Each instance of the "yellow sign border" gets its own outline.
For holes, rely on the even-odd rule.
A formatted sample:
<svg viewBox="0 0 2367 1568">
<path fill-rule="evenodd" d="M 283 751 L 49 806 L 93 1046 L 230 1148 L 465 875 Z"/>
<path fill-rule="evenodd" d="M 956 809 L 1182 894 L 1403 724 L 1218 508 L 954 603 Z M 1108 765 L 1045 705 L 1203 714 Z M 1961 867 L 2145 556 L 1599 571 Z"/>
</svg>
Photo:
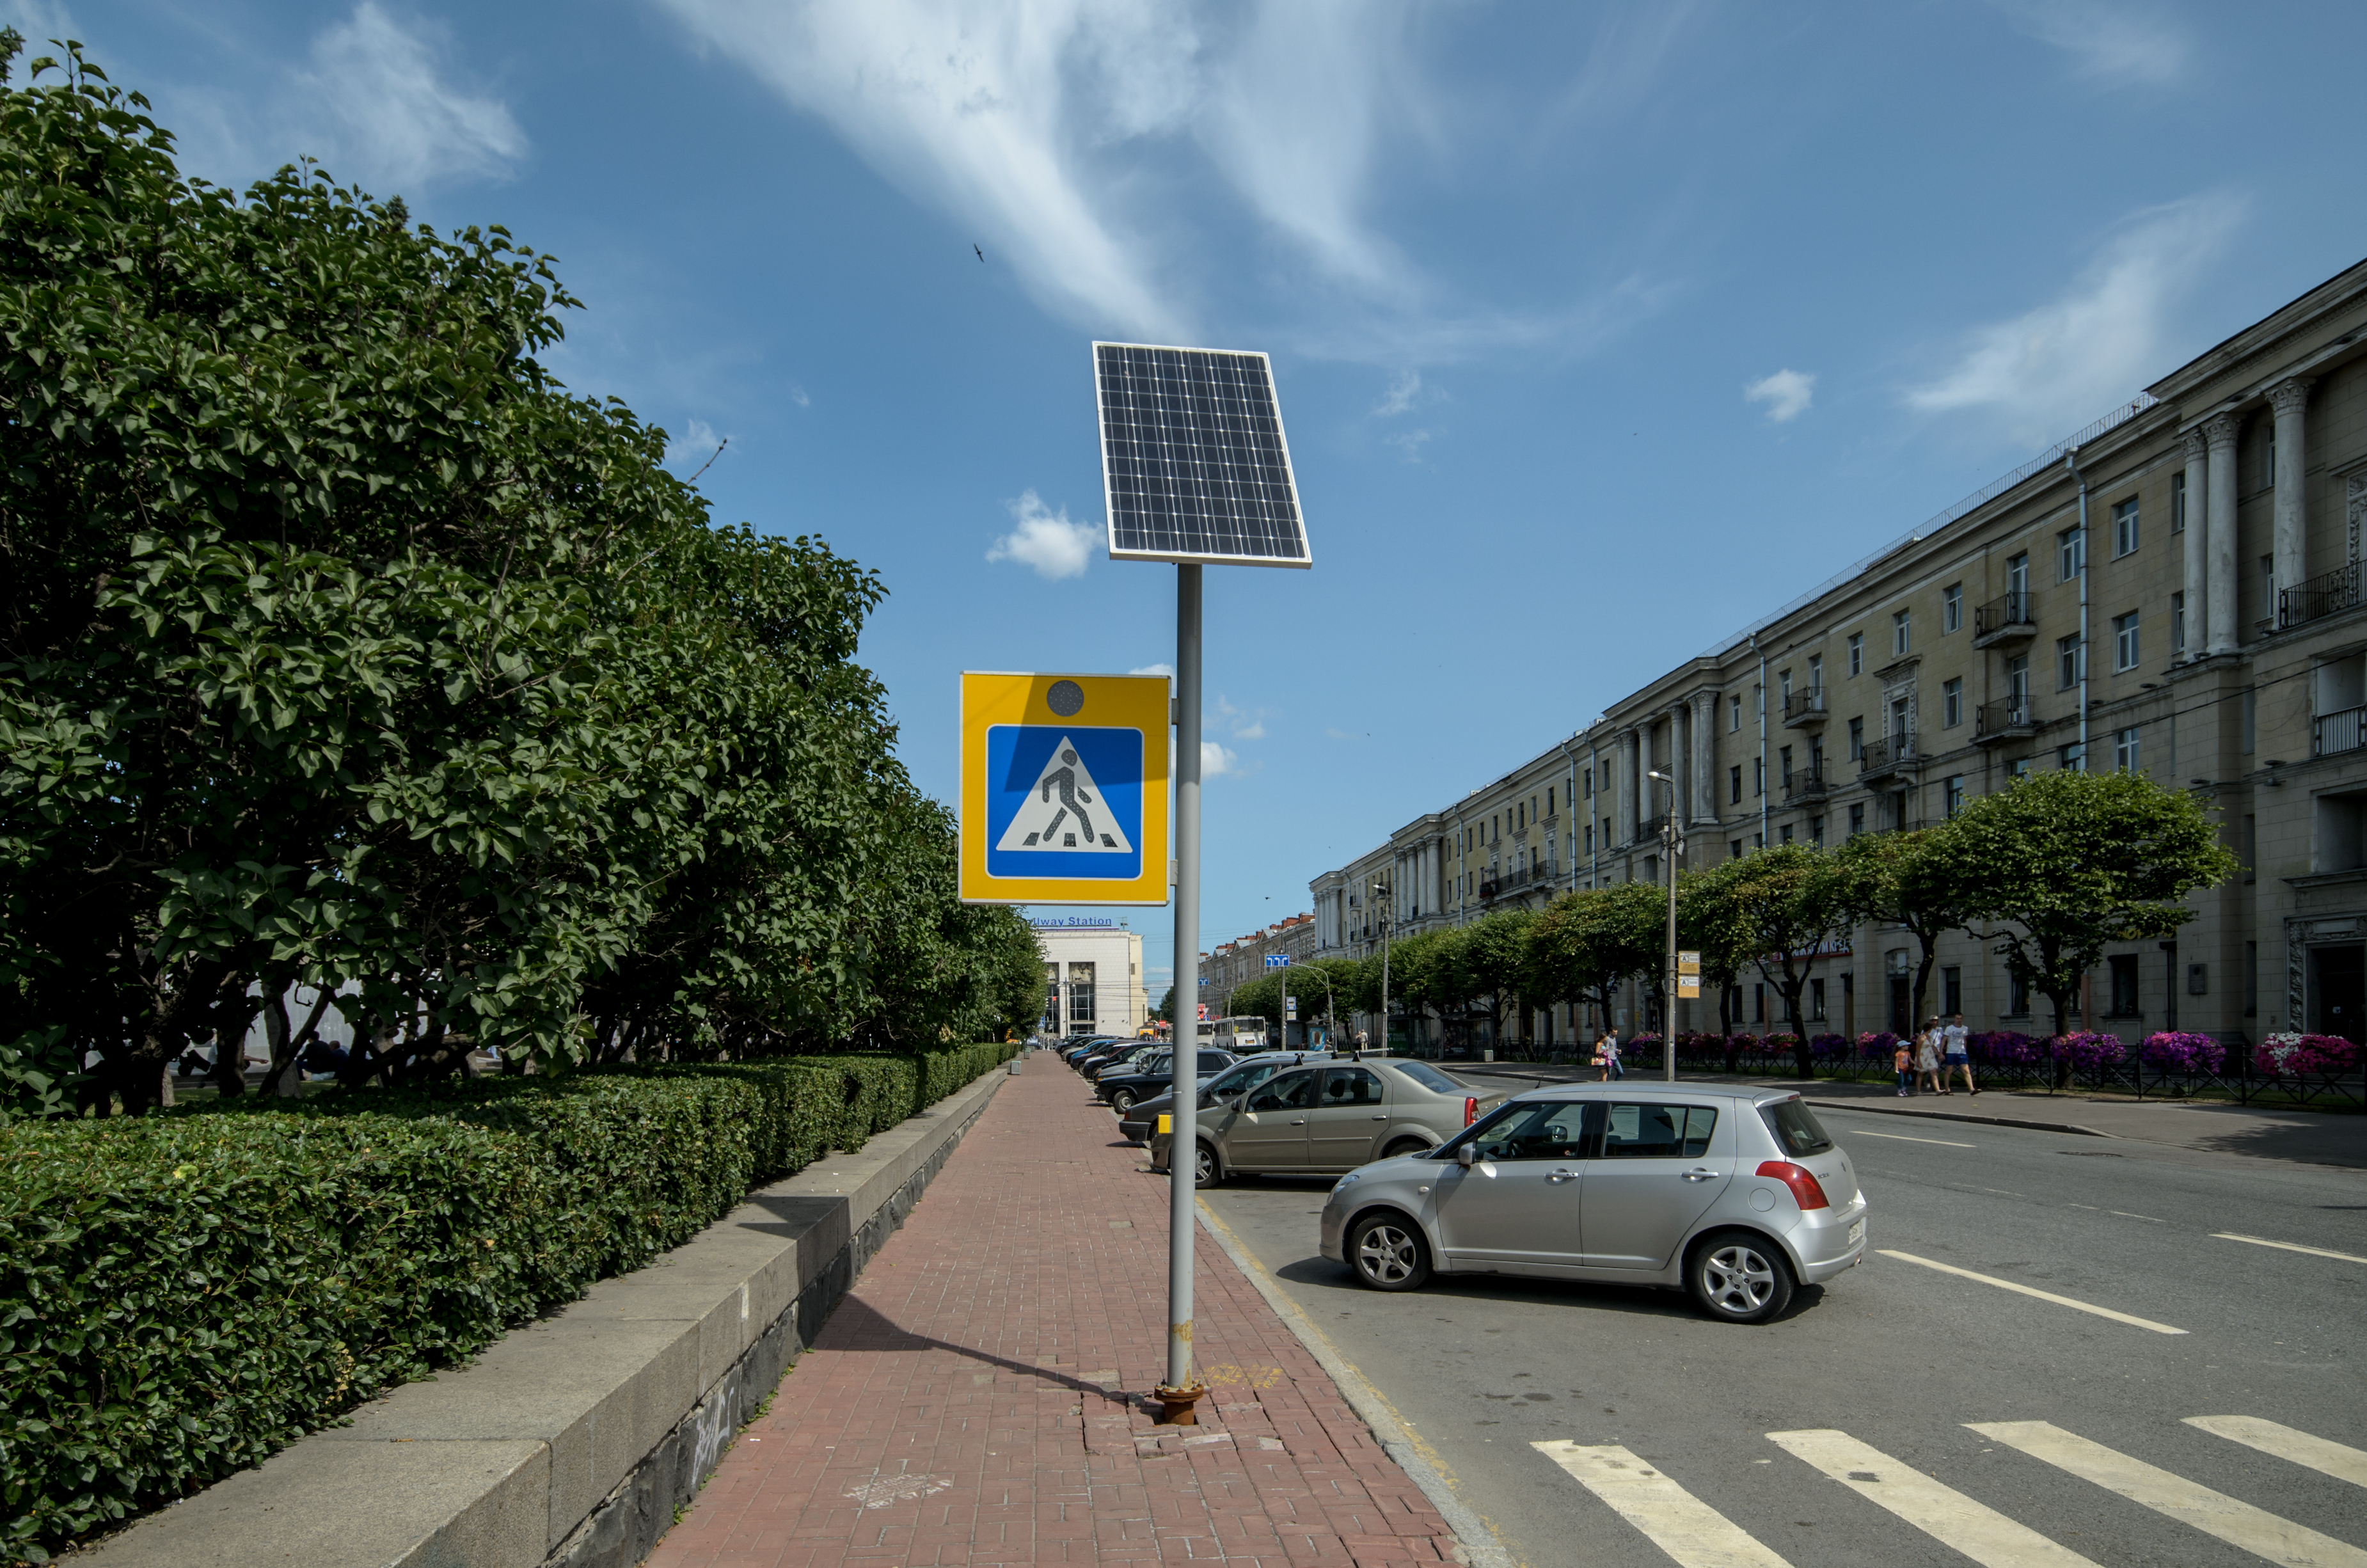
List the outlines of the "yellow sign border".
<svg viewBox="0 0 2367 1568">
<path fill-rule="evenodd" d="M 1067 903 L 1163 907 L 1169 901 L 1170 824 L 1169 783 L 1171 690 L 1169 677 L 1067 673 L 961 672 L 958 894 L 964 903 Z M 1138 729 L 1143 733 L 1142 876 L 1130 881 L 1069 878 L 997 878 L 986 871 L 987 731 L 996 724 L 1059 724 L 1064 722 Z M 1076 682 L 1085 692 L 1085 706 L 1073 715 L 1056 714 L 1048 704 L 1049 688 L 1062 679 Z"/>
</svg>

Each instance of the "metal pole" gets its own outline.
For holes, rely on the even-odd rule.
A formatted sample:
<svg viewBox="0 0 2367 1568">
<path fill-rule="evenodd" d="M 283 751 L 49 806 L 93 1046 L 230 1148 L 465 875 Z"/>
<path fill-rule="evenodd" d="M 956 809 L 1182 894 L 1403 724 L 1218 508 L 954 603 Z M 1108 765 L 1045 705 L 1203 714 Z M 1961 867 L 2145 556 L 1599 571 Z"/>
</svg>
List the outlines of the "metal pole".
<svg viewBox="0 0 2367 1568">
<path fill-rule="evenodd" d="M 1174 942 L 1178 1017 L 1172 1060 L 1171 1220 L 1166 1389 L 1180 1392 L 1193 1389 L 1193 1228 L 1195 1221 L 1197 1006 L 1199 985 L 1197 945 L 1201 791 L 1202 668 L 1202 565 L 1184 562 L 1178 566 L 1175 834 L 1177 866 L 1174 893 Z"/>
<path fill-rule="evenodd" d="M 1670 786 L 1670 809 L 1661 830 L 1668 889 L 1666 927 L 1662 1030 L 1663 1081 L 1675 1082 L 1675 1012 L 1678 986 L 1677 930 L 1677 857 L 1680 847 L 1675 810 L 1676 779 L 1654 770 L 1648 775 Z"/>
<path fill-rule="evenodd" d="M 1393 901 L 1387 884 L 1376 883 L 1372 890 L 1383 896 L 1382 923 L 1384 959 L 1380 1000 L 1381 1051 L 1385 1057 L 1389 1050 L 1389 1009 L 1388 1006 L 1390 924 L 1393 914 Z"/>
</svg>

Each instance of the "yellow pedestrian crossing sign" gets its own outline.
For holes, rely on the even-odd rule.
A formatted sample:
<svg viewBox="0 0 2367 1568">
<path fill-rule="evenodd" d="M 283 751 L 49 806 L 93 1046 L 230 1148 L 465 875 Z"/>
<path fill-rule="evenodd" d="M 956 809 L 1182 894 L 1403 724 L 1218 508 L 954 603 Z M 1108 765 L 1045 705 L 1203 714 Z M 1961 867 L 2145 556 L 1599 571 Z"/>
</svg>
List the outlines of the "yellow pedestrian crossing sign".
<svg viewBox="0 0 2367 1568">
<path fill-rule="evenodd" d="M 1163 676 L 965 672 L 962 676 L 959 889 L 963 902 L 1163 905 L 1168 901 L 1169 681 Z"/>
</svg>

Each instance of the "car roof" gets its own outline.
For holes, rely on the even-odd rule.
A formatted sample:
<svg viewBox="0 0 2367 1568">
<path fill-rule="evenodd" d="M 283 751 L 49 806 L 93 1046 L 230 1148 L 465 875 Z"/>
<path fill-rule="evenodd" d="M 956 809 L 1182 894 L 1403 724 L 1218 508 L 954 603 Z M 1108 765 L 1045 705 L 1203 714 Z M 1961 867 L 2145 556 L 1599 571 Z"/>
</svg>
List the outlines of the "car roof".
<svg viewBox="0 0 2367 1568">
<path fill-rule="evenodd" d="M 1797 1097 L 1795 1092 L 1786 1091 L 1770 1095 L 1760 1089 L 1723 1085 L 1698 1085 L 1653 1079 L 1621 1082 L 1588 1082 L 1543 1085 L 1510 1096 L 1510 1102 L 1543 1098 L 1613 1098 L 1632 1099 L 1645 1096 L 1662 1097 L 1671 1095 L 1772 1102 L 1785 1097 Z"/>
</svg>

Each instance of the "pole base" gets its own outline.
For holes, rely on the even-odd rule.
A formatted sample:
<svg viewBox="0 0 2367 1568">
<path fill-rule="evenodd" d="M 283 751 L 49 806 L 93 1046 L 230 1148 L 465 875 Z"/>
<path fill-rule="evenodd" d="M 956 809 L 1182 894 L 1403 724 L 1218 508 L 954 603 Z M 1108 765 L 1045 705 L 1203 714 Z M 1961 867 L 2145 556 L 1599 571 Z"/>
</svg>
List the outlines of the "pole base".
<svg viewBox="0 0 2367 1568">
<path fill-rule="evenodd" d="M 1158 1423 L 1164 1425 L 1197 1426 L 1195 1404 L 1209 1392 L 1206 1384 L 1195 1383 L 1180 1387 L 1161 1384 L 1154 1390 L 1152 1397 L 1162 1408 Z"/>
</svg>

